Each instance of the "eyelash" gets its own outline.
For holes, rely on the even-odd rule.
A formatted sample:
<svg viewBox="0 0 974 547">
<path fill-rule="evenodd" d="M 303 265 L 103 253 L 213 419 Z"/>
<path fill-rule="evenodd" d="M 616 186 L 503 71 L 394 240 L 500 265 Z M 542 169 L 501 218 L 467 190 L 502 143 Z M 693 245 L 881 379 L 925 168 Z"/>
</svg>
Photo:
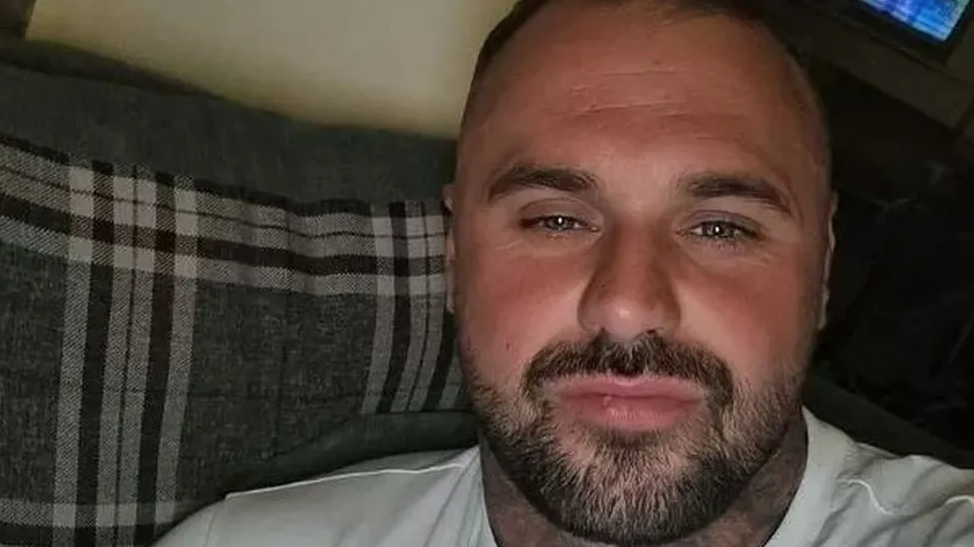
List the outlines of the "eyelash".
<svg viewBox="0 0 974 547">
<path fill-rule="evenodd" d="M 707 220 L 698 223 L 693 227 L 682 232 L 686 236 L 718 246 L 734 246 L 758 239 L 758 233 L 754 230 L 743 226 L 739 223 L 728 220 Z M 594 231 L 596 230 L 583 221 L 568 215 L 547 215 L 526 219 L 521 222 L 522 228 L 529 229 L 542 230 L 553 236 L 557 237 L 573 231 Z M 727 229 L 731 235 L 721 236 L 708 236 L 697 232 L 707 228 L 716 228 Z M 546 224 L 554 220 L 559 220 L 573 225 L 575 227 L 561 228 L 552 228 Z"/>
<path fill-rule="evenodd" d="M 699 223 L 684 232 L 687 236 L 716 244 L 714 245 L 727 246 L 739 245 L 758 239 L 758 235 L 756 231 L 741 225 L 740 223 L 728 220 L 706 220 Z M 708 227 L 712 228 L 717 227 L 730 231 L 730 235 L 720 236 L 709 236 L 698 233 L 697 232 Z"/>
<path fill-rule="evenodd" d="M 560 235 L 568 232 L 581 230 L 588 231 L 594 231 L 591 227 L 583 221 L 569 215 L 546 215 L 527 219 L 521 222 L 522 227 L 526 229 L 532 229 L 543 230 L 555 235 Z M 563 229 L 554 229 L 546 226 L 546 223 L 557 219 L 560 219 L 572 222 L 578 227 Z"/>
</svg>

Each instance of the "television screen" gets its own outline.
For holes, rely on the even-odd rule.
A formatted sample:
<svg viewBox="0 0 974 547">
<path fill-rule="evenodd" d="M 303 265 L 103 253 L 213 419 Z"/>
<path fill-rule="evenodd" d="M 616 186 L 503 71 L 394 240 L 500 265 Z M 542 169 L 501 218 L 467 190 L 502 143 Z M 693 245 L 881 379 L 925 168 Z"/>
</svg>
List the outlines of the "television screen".
<svg viewBox="0 0 974 547">
<path fill-rule="evenodd" d="M 858 0 L 873 9 L 911 28 L 929 38 L 939 41 L 946 41 L 952 34 L 968 6 L 970 0 Z"/>
</svg>

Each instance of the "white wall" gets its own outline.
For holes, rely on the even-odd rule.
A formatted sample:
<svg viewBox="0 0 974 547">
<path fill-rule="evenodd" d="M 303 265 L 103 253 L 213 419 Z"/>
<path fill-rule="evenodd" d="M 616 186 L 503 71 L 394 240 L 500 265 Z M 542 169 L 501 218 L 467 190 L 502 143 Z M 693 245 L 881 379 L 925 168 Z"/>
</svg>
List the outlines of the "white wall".
<svg viewBox="0 0 974 547">
<path fill-rule="evenodd" d="M 120 60 L 189 83 L 240 102 L 323 123 L 351 123 L 448 135 L 454 133 L 477 49 L 488 30 L 514 0 L 38 0 L 28 30 L 28 39 L 58 42 Z"/>
</svg>

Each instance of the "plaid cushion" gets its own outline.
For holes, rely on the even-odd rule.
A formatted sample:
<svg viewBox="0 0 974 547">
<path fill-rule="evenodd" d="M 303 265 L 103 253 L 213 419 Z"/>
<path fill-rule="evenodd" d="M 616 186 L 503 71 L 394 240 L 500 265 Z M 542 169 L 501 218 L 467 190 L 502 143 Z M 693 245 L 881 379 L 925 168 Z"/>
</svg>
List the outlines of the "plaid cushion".
<svg viewBox="0 0 974 547">
<path fill-rule="evenodd" d="M 443 216 L 437 200 L 374 204 L 344 199 L 306 203 L 135 166 L 101 163 L 0 136 L 0 545 L 145 545 L 181 517 L 223 495 L 229 478 L 263 460 L 288 451 L 359 415 L 457 408 L 459 379 L 454 360 L 453 333 L 444 310 Z"/>
</svg>

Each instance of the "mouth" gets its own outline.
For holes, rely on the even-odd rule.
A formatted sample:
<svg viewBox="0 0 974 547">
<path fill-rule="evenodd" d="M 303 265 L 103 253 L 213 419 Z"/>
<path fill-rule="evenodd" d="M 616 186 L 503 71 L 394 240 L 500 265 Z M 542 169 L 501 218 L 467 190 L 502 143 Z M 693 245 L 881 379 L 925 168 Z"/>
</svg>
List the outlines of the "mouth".
<svg viewBox="0 0 974 547">
<path fill-rule="evenodd" d="M 578 420 L 593 426 L 625 432 L 642 433 L 661 431 L 677 426 L 706 402 L 706 393 L 701 386 L 682 380 L 660 377 L 648 377 L 628 378 L 612 376 L 576 377 L 551 384 L 548 394 L 556 409 L 572 420 Z"/>
</svg>

